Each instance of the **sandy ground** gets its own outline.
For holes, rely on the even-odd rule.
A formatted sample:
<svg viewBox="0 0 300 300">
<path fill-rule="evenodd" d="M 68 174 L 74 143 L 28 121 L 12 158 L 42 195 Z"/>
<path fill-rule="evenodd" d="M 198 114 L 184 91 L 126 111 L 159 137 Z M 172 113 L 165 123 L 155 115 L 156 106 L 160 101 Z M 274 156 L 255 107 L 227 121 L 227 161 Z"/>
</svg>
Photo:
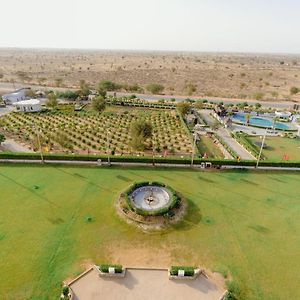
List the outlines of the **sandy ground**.
<svg viewBox="0 0 300 300">
<path fill-rule="evenodd" d="M 71 288 L 74 294 L 74 300 L 86 300 L 107 299 L 111 300 L 122 299 L 134 299 L 146 300 L 150 299 L 163 300 L 176 300 L 187 299 L 191 300 L 195 299 L 200 300 L 219 300 L 224 292 L 224 290 L 213 282 L 202 275 L 193 280 L 169 280 L 167 270 L 126 269 L 126 274 L 124 278 L 107 278 L 99 277 L 97 271 L 93 270 L 89 272 L 78 280 L 71 284 Z"/>
<path fill-rule="evenodd" d="M 227 98 L 252 99 L 256 97 L 257 93 L 262 93 L 264 99 L 274 100 L 287 99 L 300 100 L 300 94 L 290 97 L 290 90 L 292 86 L 300 87 L 300 56 L 282 55 L 237 54 L 215 53 L 138 52 L 55 50 L 36 50 L 0 49 L 0 82 L 13 82 L 27 84 L 39 84 L 53 86 L 77 87 L 81 78 L 95 86 L 100 80 L 110 80 L 122 84 L 137 84 L 146 92 L 146 86 L 150 83 L 160 83 L 165 87 L 163 94 L 184 95 L 211 96 Z"/>
<path fill-rule="evenodd" d="M 7 139 L 1 144 L 0 149 L 0 151 L 17 152 L 34 152 L 28 148 L 24 145 L 17 142 L 11 139 Z"/>
</svg>

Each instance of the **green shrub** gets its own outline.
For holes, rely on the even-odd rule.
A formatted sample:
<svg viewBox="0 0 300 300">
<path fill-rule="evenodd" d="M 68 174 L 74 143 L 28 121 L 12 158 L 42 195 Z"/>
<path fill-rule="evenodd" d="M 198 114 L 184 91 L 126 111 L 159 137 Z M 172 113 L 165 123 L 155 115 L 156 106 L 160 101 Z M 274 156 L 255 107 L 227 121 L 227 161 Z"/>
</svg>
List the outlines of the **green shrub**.
<svg viewBox="0 0 300 300">
<path fill-rule="evenodd" d="M 195 270 L 195 268 L 190 266 L 172 266 L 170 270 L 170 274 L 173 276 L 178 276 L 178 270 L 184 270 L 184 276 L 194 276 Z"/>
<path fill-rule="evenodd" d="M 69 292 L 69 287 L 66 285 L 65 285 L 62 290 L 62 294 L 65 296 L 68 296 Z"/>
<path fill-rule="evenodd" d="M 108 273 L 109 272 L 109 268 L 115 268 L 115 273 L 122 273 L 123 268 L 122 265 L 106 264 L 102 264 L 99 266 L 99 270 L 104 273 Z"/>
<path fill-rule="evenodd" d="M 239 283 L 235 281 L 228 281 L 230 280 L 226 281 L 226 286 L 228 291 L 224 299 L 229 300 L 237 300 L 242 299 L 242 293 L 241 288 Z"/>
<path fill-rule="evenodd" d="M 243 133 L 237 133 L 233 134 L 235 139 L 247 149 L 251 154 L 257 158 L 258 158 L 259 154 L 259 149 L 254 145 L 252 143 L 247 137 L 247 135 Z M 264 159 L 264 157 L 265 156 L 261 155 L 261 159 Z"/>
</svg>

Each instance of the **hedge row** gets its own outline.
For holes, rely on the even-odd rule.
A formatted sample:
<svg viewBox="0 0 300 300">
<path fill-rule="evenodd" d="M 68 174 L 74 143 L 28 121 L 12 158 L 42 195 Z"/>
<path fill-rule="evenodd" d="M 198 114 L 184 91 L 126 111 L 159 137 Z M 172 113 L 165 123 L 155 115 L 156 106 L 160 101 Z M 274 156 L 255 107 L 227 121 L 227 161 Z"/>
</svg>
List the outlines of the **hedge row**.
<svg viewBox="0 0 300 300">
<path fill-rule="evenodd" d="M 257 159 L 259 155 L 259 151 L 256 146 L 252 144 L 252 142 L 248 139 L 247 138 L 246 134 L 242 133 L 234 133 L 233 136 L 240 144 L 254 156 L 255 156 Z M 263 155 L 261 155 L 261 159 L 264 159 Z"/>
<path fill-rule="evenodd" d="M 178 276 L 178 271 L 180 270 L 184 270 L 184 276 L 194 276 L 195 270 L 195 268 L 194 267 L 186 266 L 172 266 L 170 270 L 170 274 L 173 276 Z"/>
<path fill-rule="evenodd" d="M 138 182 L 140 183 L 135 183 L 130 186 L 125 192 L 124 195 L 126 203 L 131 210 L 140 215 L 145 216 L 159 216 L 167 214 L 170 210 L 178 206 L 181 200 L 181 199 L 177 194 L 175 190 L 170 187 L 165 185 L 165 184 L 158 182 Z M 169 205 L 160 209 L 158 209 L 151 211 L 147 211 L 133 206 L 130 198 L 130 194 L 135 190 L 140 187 L 144 186 L 148 186 L 150 185 L 155 185 L 159 186 L 164 187 L 171 193 L 170 198 L 171 196 L 171 200 Z"/>
<path fill-rule="evenodd" d="M 148 103 L 150 104 L 144 103 L 139 103 L 137 102 L 135 103 L 123 101 L 107 101 L 108 105 L 109 104 L 120 106 L 138 107 L 151 108 L 169 109 L 175 109 L 176 106 L 174 105 L 168 104 Z"/>
<path fill-rule="evenodd" d="M 124 163 L 128 162 L 135 163 L 148 163 L 171 164 L 184 164 L 188 166 L 191 162 L 190 158 L 182 158 L 174 157 L 176 158 L 150 157 L 119 156 L 110 156 L 110 161 Z M 95 155 L 63 154 L 44 154 L 44 160 L 71 161 L 88 161 L 95 162 L 99 159 L 105 162 L 107 161 L 107 156 L 103 155 Z M 203 162 L 210 162 L 214 166 L 228 166 L 226 165 L 235 166 L 256 166 L 256 160 L 245 160 L 241 161 L 233 160 L 205 159 L 194 158 L 194 165 L 199 165 Z M 0 159 L 6 159 L 29 160 L 40 160 L 40 153 L 16 153 L 0 152 Z M 267 160 L 259 162 L 261 166 L 284 167 L 300 167 L 300 161 L 294 161 Z"/>
<path fill-rule="evenodd" d="M 113 268 L 115 269 L 115 273 L 122 273 L 123 268 L 122 265 L 105 264 L 102 264 L 99 266 L 99 270 L 104 273 L 108 273 L 109 272 L 109 268 Z"/>
</svg>

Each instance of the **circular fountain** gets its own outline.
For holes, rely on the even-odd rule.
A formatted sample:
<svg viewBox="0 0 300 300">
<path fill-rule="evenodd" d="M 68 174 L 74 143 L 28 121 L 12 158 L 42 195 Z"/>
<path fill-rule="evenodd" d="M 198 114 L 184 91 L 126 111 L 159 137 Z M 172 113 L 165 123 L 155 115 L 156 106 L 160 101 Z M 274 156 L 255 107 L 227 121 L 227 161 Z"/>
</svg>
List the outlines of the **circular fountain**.
<svg viewBox="0 0 300 300">
<path fill-rule="evenodd" d="M 151 229 L 158 230 L 166 227 L 170 224 L 174 224 L 180 221 L 184 216 L 186 209 L 186 203 L 180 194 L 179 194 L 171 187 L 159 182 L 139 182 L 132 184 L 125 192 L 121 193 L 117 203 L 118 212 L 121 217 L 125 217 L 128 223 L 133 223 L 146 230 Z"/>
<path fill-rule="evenodd" d="M 160 186 L 152 185 L 143 186 L 139 187 L 134 190 L 129 194 L 129 198 L 133 207 L 146 211 L 157 211 L 168 207 L 171 202 L 171 195 L 167 188 Z"/>
</svg>

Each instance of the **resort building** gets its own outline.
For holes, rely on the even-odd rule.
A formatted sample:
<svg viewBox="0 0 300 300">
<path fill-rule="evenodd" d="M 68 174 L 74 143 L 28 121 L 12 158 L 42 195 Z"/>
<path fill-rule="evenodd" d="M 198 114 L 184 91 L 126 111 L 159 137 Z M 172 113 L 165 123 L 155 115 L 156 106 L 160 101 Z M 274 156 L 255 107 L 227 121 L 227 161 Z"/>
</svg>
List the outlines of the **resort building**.
<svg viewBox="0 0 300 300">
<path fill-rule="evenodd" d="M 19 101 L 13 104 L 16 108 L 16 111 L 19 112 L 38 112 L 42 109 L 40 101 L 36 99 L 31 99 L 29 100 Z"/>
<path fill-rule="evenodd" d="M 278 119 L 288 120 L 290 119 L 292 115 L 291 112 L 287 112 L 275 111 L 275 117 L 280 118 Z"/>
<path fill-rule="evenodd" d="M 22 101 L 26 99 L 26 94 L 29 89 L 30 91 L 30 88 L 23 88 L 18 90 L 17 90 L 11 93 L 3 95 L 2 98 L 5 104 L 7 105 L 11 105 L 19 101 Z"/>
</svg>

